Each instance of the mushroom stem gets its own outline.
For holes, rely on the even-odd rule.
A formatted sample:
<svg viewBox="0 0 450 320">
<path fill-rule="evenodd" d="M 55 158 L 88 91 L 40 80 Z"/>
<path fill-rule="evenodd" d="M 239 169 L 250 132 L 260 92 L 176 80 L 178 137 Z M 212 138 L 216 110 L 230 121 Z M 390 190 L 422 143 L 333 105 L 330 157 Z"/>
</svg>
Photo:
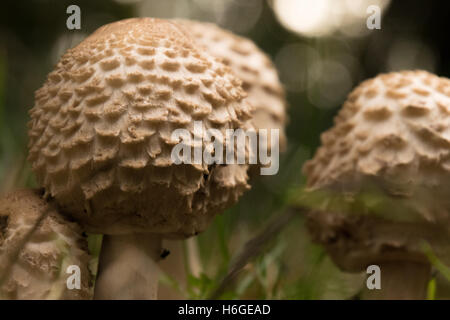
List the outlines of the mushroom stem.
<svg viewBox="0 0 450 320">
<path fill-rule="evenodd" d="M 421 300 L 426 298 L 426 291 L 431 272 L 431 268 L 430 263 L 405 261 L 388 261 L 377 264 L 380 268 L 381 272 L 381 289 L 374 289 L 370 290 L 366 288 L 363 293 L 362 298 L 366 300 Z"/>
<path fill-rule="evenodd" d="M 164 240 L 163 244 L 165 249 L 167 249 L 170 253 L 168 257 L 160 261 L 159 266 L 162 272 L 166 274 L 176 281 L 182 290 L 186 289 L 187 277 L 185 258 L 184 245 L 183 241 L 179 240 Z M 179 300 L 184 298 L 182 294 L 177 290 L 170 286 L 161 285 L 158 291 L 158 300 Z"/>
<path fill-rule="evenodd" d="M 103 240 L 99 263 L 99 268 L 95 288 L 94 299 L 98 300 L 135 299 L 157 299 L 157 292 L 159 276 L 159 269 L 157 263 L 160 258 L 161 248 L 161 236 L 153 234 L 132 234 L 128 235 L 105 235 Z"/>
<path fill-rule="evenodd" d="M 186 243 L 188 251 L 188 260 L 189 270 L 192 275 L 196 277 L 200 277 L 203 271 L 200 255 L 198 243 L 196 238 L 190 238 L 186 240 Z"/>
<path fill-rule="evenodd" d="M 169 250 L 170 254 L 167 258 L 161 261 L 159 265 L 161 270 L 175 280 L 176 280 L 181 289 L 185 290 L 186 289 L 188 274 L 190 274 L 195 277 L 199 277 L 202 273 L 202 268 L 197 240 L 196 238 L 192 237 L 184 241 L 176 240 L 164 240 L 164 248 Z M 168 286 L 160 286 L 158 294 L 158 299 L 163 300 L 177 300 L 185 298 L 181 293 Z"/>
</svg>

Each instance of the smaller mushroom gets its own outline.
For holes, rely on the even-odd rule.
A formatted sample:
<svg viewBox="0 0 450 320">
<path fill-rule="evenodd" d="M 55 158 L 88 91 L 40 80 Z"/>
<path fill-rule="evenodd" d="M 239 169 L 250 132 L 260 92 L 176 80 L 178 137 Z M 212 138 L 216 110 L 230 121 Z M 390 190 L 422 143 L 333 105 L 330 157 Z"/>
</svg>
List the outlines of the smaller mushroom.
<svg viewBox="0 0 450 320">
<path fill-rule="evenodd" d="M 68 299 L 75 300 L 92 298 L 91 275 L 88 267 L 89 257 L 86 239 L 82 235 L 82 231 L 79 225 L 68 220 L 59 214 L 54 204 L 49 203 L 42 199 L 43 191 L 26 189 L 12 192 L 0 198 L 0 299 L 16 299 L 21 300 L 40 299 L 48 299 L 55 300 Z M 75 276 L 80 276 L 79 281 L 75 278 L 69 279 L 71 275 L 79 271 Z"/>
<path fill-rule="evenodd" d="M 366 290 L 365 298 L 396 299 L 424 299 L 430 275 L 430 264 L 423 250 L 423 242 L 427 242 L 439 257 L 448 260 L 450 212 L 450 80 L 422 71 L 404 71 L 380 75 L 364 82 L 351 93 L 336 118 L 334 127 L 321 136 L 322 145 L 313 158 L 304 165 L 304 172 L 308 179 L 308 192 L 324 195 L 320 205 L 308 215 L 308 225 L 314 240 L 323 244 L 338 266 L 347 271 L 356 272 L 365 270 L 370 264 L 379 265 L 381 273 L 381 290 Z"/>
<path fill-rule="evenodd" d="M 283 151 L 286 149 L 287 141 L 285 130 L 287 120 L 286 109 L 287 104 L 283 87 L 281 83 L 276 69 L 270 58 L 250 39 L 237 35 L 214 24 L 196 21 L 177 19 L 176 22 L 185 26 L 190 36 L 192 36 L 200 46 L 204 47 L 207 52 L 221 61 L 230 68 L 234 75 L 243 82 L 242 86 L 247 94 L 247 100 L 253 107 L 253 117 L 252 122 L 256 130 L 263 129 L 271 130 L 272 129 L 279 129 L 279 143 L 278 148 Z M 272 150 L 271 149 L 270 131 L 268 134 L 268 151 Z"/>
</svg>

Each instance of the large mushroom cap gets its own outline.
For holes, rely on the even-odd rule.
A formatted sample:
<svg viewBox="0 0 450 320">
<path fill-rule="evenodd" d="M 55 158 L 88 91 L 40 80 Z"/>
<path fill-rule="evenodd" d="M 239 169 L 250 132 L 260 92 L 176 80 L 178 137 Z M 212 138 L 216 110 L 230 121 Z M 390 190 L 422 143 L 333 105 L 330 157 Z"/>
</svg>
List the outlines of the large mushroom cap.
<svg viewBox="0 0 450 320">
<path fill-rule="evenodd" d="M 320 210 L 333 210 L 334 195 L 339 195 L 345 204 L 339 210 L 347 213 L 314 213 L 310 215 L 313 232 L 320 242 L 328 244 L 341 253 L 374 257 L 373 252 L 382 253 L 389 251 L 421 251 L 420 241 L 425 240 L 440 246 L 449 239 L 450 199 L 450 80 L 438 77 L 425 71 L 405 71 L 380 75 L 361 84 L 350 95 L 336 118 L 334 127 L 321 135 L 322 144 L 311 161 L 305 163 L 304 172 L 308 178 L 309 191 L 329 192 L 329 196 Z M 376 217 L 369 203 L 383 203 L 382 217 Z"/>
<path fill-rule="evenodd" d="M 136 18 L 105 25 L 63 56 L 41 89 L 36 92 L 35 105 L 31 111 L 29 157 L 39 181 L 51 196 L 55 197 L 64 212 L 71 214 L 92 231 L 111 234 L 134 232 L 154 232 L 174 236 L 189 236 L 203 230 L 214 215 L 234 203 L 247 188 L 246 165 L 212 166 L 193 164 L 174 165 L 170 154 L 177 142 L 171 136 L 175 129 L 185 129 L 194 133 L 194 120 L 201 121 L 205 129 L 214 128 L 225 134 L 226 129 L 250 127 L 251 107 L 244 99 L 245 95 L 238 79 L 232 76 L 228 68 L 196 46 L 178 24 L 158 19 Z"/>
<path fill-rule="evenodd" d="M 280 145 L 281 150 L 286 149 L 286 138 L 284 130 L 286 123 L 286 102 L 284 90 L 279 79 L 277 71 L 270 58 L 249 39 L 234 34 L 221 28 L 214 24 L 181 19 L 175 21 L 186 26 L 186 30 L 196 39 L 199 44 L 205 48 L 207 52 L 220 59 L 225 64 L 230 67 L 232 71 L 238 78 L 242 80 L 244 89 L 248 95 L 248 100 L 254 108 L 252 123 L 256 129 L 279 129 Z"/>
<path fill-rule="evenodd" d="M 91 274 L 88 268 L 89 258 L 86 239 L 82 237 L 81 228 L 75 223 L 68 221 L 58 213 L 54 205 L 48 203 L 41 198 L 42 193 L 35 190 L 19 190 L 0 198 L 0 299 L 88 299 L 92 297 L 92 291 L 90 287 Z M 67 278 L 72 275 L 66 272 L 70 265 L 78 266 L 80 270 L 80 289 L 67 289 Z"/>
</svg>

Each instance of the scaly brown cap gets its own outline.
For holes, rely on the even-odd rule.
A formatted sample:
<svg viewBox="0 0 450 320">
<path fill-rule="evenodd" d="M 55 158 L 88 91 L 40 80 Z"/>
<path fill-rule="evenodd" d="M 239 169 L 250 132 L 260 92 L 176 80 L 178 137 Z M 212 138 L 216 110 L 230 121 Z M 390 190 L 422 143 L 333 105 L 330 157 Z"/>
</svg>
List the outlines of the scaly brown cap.
<svg viewBox="0 0 450 320">
<path fill-rule="evenodd" d="M 89 257 L 86 239 L 82 237 L 82 230 L 78 224 L 70 222 L 57 212 L 55 206 L 42 199 L 43 192 L 35 190 L 19 190 L 0 198 L 0 299 L 92 299 L 91 276 L 88 266 Z M 78 266 L 80 270 L 80 289 L 67 289 L 67 279 L 71 274 L 66 273 L 67 268 L 72 265 Z"/>
<path fill-rule="evenodd" d="M 49 76 L 43 87 L 36 92 L 35 105 L 31 111 L 29 155 L 33 170 L 49 194 L 57 199 L 63 211 L 72 215 L 92 231 L 110 234 L 137 232 L 152 232 L 181 237 L 190 236 L 204 230 L 214 215 L 234 203 L 247 188 L 246 166 L 173 165 L 171 150 L 179 142 L 170 138 L 174 129 L 186 129 L 193 134 L 195 120 L 201 121 L 205 129 L 214 128 L 225 134 L 225 130 L 248 127 L 252 109 L 247 102 L 239 80 L 232 76 L 228 68 L 206 53 L 173 22 L 148 18 L 134 18 L 120 21 L 103 26 L 77 46 L 66 53 Z"/>
<path fill-rule="evenodd" d="M 351 93 L 335 120 L 335 125 L 321 136 L 322 144 L 313 158 L 303 168 L 308 180 L 309 192 L 324 192 L 324 200 L 320 206 L 322 213 L 310 213 L 310 225 L 317 240 L 328 245 L 336 256 L 341 256 L 341 266 L 346 264 L 350 270 L 356 268 L 352 263 L 358 260 L 367 262 L 378 255 L 394 259 L 399 253 L 412 252 L 418 253 L 414 259 L 423 258 L 420 241 L 424 240 L 435 246 L 436 250 L 447 251 L 444 243 L 449 241 L 450 197 L 450 80 L 438 77 L 425 71 L 404 71 L 380 75 L 364 82 Z M 341 198 L 342 207 L 336 208 L 336 197 Z M 342 255 L 353 256 L 350 260 L 342 259 Z"/>
<path fill-rule="evenodd" d="M 256 129 L 280 129 L 280 150 L 286 149 L 286 136 L 284 131 L 286 123 L 286 104 L 285 93 L 278 76 L 277 71 L 269 57 L 249 39 L 236 35 L 213 24 L 195 21 L 177 19 L 176 22 L 186 26 L 186 31 L 196 39 L 199 44 L 205 48 L 207 52 L 218 58 L 226 65 L 230 67 L 232 71 L 238 78 L 242 80 L 244 89 L 248 95 L 248 101 L 254 107 L 252 123 Z M 268 141 L 270 148 L 270 138 Z"/>
</svg>

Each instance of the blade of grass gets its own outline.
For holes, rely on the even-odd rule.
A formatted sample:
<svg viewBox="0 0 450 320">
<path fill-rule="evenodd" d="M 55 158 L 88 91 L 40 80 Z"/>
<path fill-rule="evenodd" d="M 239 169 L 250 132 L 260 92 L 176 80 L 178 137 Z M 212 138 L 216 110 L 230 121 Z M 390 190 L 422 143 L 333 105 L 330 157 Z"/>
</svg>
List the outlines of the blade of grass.
<svg viewBox="0 0 450 320">
<path fill-rule="evenodd" d="M 299 212 L 299 210 L 288 209 L 279 214 L 275 215 L 263 230 L 256 236 L 245 244 L 241 253 L 233 260 L 231 265 L 227 274 L 223 279 L 217 289 L 210 295 L 209 299 L 217 299 L 224 293 L 226 288 L 231 284 L 249 261 L 260 254 L 265 245 L 271 240 L 276 237 L 279 233 Z"/>
<path fill-rule="evenodd" d="M 427 300 L 435 300 L 436 296 L 436 279 L 434 276 L 429 282 L 427 288 Z"/>
<path fill-rule="evenodd" d="M 449 281 L 450 281 L 450 268 L 447 266 L 436 256 L 431 247 L 428 243 L 423 243 L 422 247 L 431 264 Z"/>
</svg>

